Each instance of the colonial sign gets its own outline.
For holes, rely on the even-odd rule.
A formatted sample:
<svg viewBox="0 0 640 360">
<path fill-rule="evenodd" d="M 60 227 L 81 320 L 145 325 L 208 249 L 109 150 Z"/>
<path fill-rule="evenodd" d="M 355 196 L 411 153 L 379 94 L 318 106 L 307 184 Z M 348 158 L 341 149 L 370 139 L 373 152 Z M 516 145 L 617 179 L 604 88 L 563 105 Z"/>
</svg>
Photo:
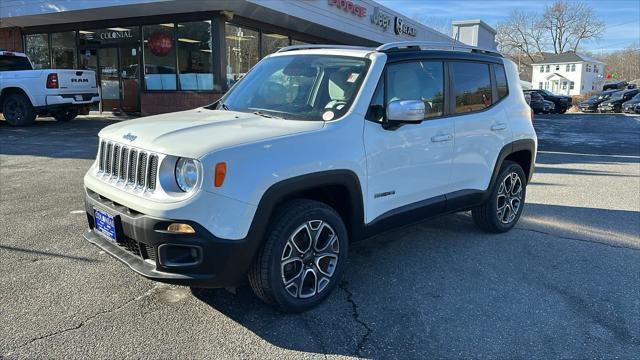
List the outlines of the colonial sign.
<svg viewBox="0 0 640 360">
<path fill-rule="evenodd" d="M 395 20 L 395 32 L 398 36 L 402 34 L 410 36 L 415 37 L 417 33 L 417 31 L 416 27 L 409 23 L 404 19 L 400 17 L 396 17 Z"/>
<path fill-rule="evenodd" d="M 110 40 L 125 39 L 129 39 L 133 38 L 133 37 L 130 31 L 106 31 L 108 32 L 103 32 L 99 34 L 99 38 L 102 40 Z"/>
<path fill-rule="evenodd" d="M 347 0 L 328 0 L 329 5 L 332 6 L 359 17 L 363 17 L 366 16 L 367 9 L 366 8 L 351 1 Z"/>
</svg>

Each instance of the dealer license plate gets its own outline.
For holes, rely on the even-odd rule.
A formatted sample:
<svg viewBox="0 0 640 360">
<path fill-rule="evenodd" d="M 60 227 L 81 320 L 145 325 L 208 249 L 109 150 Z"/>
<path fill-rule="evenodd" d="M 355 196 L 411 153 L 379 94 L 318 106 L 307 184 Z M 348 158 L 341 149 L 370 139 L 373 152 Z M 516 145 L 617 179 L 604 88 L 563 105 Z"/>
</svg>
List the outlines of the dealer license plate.
<svg viewBox="0 0 640 360">
<path fill-rule="evenodd" d="M 114 220 L 112 216 L 102 211 L 95 209 L 95 230 L 99 233 L 104 236 L 108 239 L 112 241 L 116 241 L 116 236 Z"/>
</svg>

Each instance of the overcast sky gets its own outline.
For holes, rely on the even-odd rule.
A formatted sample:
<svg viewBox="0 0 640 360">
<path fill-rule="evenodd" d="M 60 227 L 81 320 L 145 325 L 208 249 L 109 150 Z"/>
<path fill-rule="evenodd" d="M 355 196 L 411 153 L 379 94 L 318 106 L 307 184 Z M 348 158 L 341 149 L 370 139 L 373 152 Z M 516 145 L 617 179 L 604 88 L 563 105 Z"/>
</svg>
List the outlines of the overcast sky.
<svg viewBox="0 0 640 360">
<path fill-rule="evenodd" d="M 517 9 L 527 12 L 543 13 L 545 5 L 550 5 L 554 1 L 536 0 L 455 0 L 451 1 L 443 0 L 375 0 L 382 4 L 409 17 L 422 19 L 428 27 L 430 22 L 438 29 L 444 27 L 452 20 L 481 19 L 493 27 L 506 18 L 512 10 Z M 605 22 L 606 26 L 605 32 L 600 40 L 584 43 L 583 49 L 598 53 L 611 51 L 627 47 L 635 41 L 640 41 L 640 0 L 587 0 L 582 1 L 590 5 L 598 17 Z"/>
</svg>

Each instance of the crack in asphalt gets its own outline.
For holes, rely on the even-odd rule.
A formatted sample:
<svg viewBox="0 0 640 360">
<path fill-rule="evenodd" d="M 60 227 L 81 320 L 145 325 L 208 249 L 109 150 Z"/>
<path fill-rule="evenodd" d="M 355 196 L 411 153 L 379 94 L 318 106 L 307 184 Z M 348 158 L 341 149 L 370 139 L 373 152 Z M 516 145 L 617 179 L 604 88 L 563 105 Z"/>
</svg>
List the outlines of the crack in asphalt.
<svg viewBox="0 0 640 360">
<path fill-rule="evenodd" d="M 155 287 L 141 295 L 128 300 L 115 308 L 104 310 L 96 313 L 81 321 L 74 326 L 59 330 L 43 335 L 33 338 L 17 347 L 7 353 L 3 355 L 0 354 L 0 359 L 4 356 L 10 356 L 17 351 L 23 348 L 28 346 L 37 341 L 45 339 L 59 335 L 69 332 L 77 330 L 81 328 L 88 323 L 89 323 L 99 316 L 110 313 L 114 313 L 124 308 L 133 302 L 138 301 L 144 298 L 149 296 L 155 291 Z"/>
<path fill-rule="evenodd" d="M 348 288 L 348 282 L 343 280 L 340 284 L 340 288 L 347 294 L 347 302 L 351 303 L 352 309 L 352 317 L 354 320 L 356 322 L 366 329 L 366 333 L 363 335 L 358 343 L 354 352 L 354 355 L 360 358 L 363 357 L 362 353 L 370 335 L 372 334 L 373 330 L 368 324 L 360 319 L 360 316 L 358 306 L 353 299 L 353 294 Z"/>
<path fill-rule="evenodd" d="M 602 245 L 614 248 L 622 249 L 626 249 L 636 251 L 640 251 L 640 248 L 631 247 L 620 245 L 612 244 L 595 240 L 579 238 L 564 236 L 530 228 L 516 227 L 513 229 L 517 230 L 528 231 L 542 234 L 559 238 L 563 239 L 576 241 L 589 243 Z"/>
</svg>

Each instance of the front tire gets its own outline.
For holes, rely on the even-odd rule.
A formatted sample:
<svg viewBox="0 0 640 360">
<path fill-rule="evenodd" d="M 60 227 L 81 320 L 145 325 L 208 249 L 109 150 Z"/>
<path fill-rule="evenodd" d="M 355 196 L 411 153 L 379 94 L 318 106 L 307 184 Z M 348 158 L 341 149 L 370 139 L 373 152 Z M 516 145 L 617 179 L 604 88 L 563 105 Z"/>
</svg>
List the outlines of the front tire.
<svg viewBox="0 0 640 360">
<path fill-rule="evenodd" d="M 275 305 L 284 312 L 302 312 L 314 307 L 324 300 L 339 283 L 346 264 L 348 249 L 348 237 L 345 225 L 336 211 L 323 203 L 310 200 L 295 200 L 280 208 L 269 231 L 264 245 L 249 271 L 249 282 L 255 294 L 264 302 Z"/>
<path fill-rule="evenodd" d="M 52 113 L 52 116 L 58 121 L 63 122 L 67 122 L 72 120 L 76 118 L 78 114 L 78 109 L 73 108 L 69 108 L 63 110 Z"/>
<path fill-rule="evenodd" d="M 34 123 L 37 115 L 29 99 L 26 95 L 19 93 L 15 93 L 8 96 L 5 100 L 3 106 L 3 114 L 6 121 L 13 126 L 27 126 Z"/>
<path fill-rule="evenodd" d="M 499 174 L 488 198 L 479 206 L 472 209 L 472 216 L 475 224 L 481 229 L 487 232 L 498 233 L 502 233 L 508 231 L 516 225 L 523 211 L 525 200 L 527 180 L 524 171 L 520 165 L 511 161 L 505 161 L 502 165 Z"/>
</svg>

